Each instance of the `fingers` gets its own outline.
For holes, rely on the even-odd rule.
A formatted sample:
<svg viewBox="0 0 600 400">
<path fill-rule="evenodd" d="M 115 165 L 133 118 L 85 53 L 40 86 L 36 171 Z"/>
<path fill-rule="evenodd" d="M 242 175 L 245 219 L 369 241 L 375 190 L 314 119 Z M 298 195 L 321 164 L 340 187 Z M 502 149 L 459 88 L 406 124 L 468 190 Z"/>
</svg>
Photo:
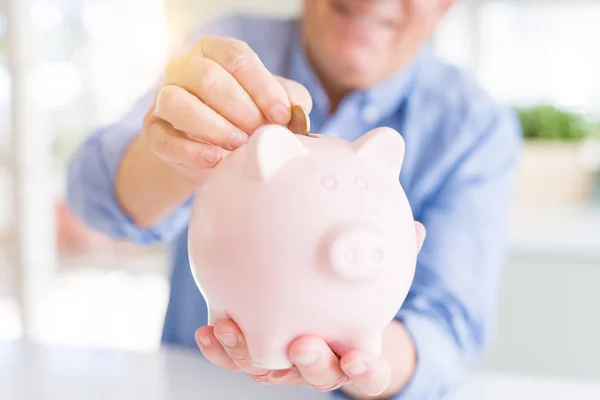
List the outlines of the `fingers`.
<svg viewBox="0 0 600 400">
<path fill-rule="evenodd" d="M 377 396 L 383 393 L 389 386 L 391 378 L 390 366 L 380 358 L 357 351 L 348 352 L 340 361 L 326 343 L 317 337 L 309 336 L 299 338 L 290 345 L 289 353 L 291 359 L 295 366 L 287 370 L 270 371 L 254 366 L 250 358 L 244 338 L 238 326 L 231 319 L 218 322 L 215 327 L 203 327 L 198 329 L 195 336 L 199 347 L 206 358 L 217 365 L 232 371 L 242 371 L 249 375 L 253 380 L 265 384 L 277 384 L 281 383 L 293 386 L 308 385 L 318 391 L 334 391 L 351 382 L 353 389 L 367 396 Z"/>
<path fill-rule="evenodd" d="M 249 354 L 249 352 L 244 337 L 237 324 L 230 320 L 224 320 L 219 322 L 215 325 L 214 332 L 217 339 L 227 354 L 239 369 L 249 375 L 254 379 L 262 380 L 266 381 L 270 370 L 265 369 L 254 366 Z"/>
<path fill-rule="evenodd" d="M 295 368 L 273 371 L 254 366 L 249 355 L 243 334 L 234 322 L 230 320 L 225 320 L 217 323 L 215 327 L 202 327 L 196 331 L 196 340 L 199 347 L 207 359 L 219 366 L 232 371 L 240 371 L 245 373 L 253 380 L 262 384 L 277 384 L 284 383 L 289 385 L 298 386 L 305 383 L 301 376 Z"/>
<path fill-rule="evenodd" d="M 203 141 L 232 151 L 239 147 L 247 141 L 248 135 L 222 116 L 202 102 L 198 98 L 181 87 L 173 85 L 167 85 L 161 89 L 156 104 L 154 115 L 169 123 L 175 130 L 186 133 L 190 138 Z"/>
<path fill-rule="evenodd" d="M 244 144 L 252 133 L 261 126 L 270 123 L 287 126 L 291 117 L 291 104 L 300 104 L 308 110 L 312 110 L 312 100 L 308 91 L 299 83 L 272 75 L 254 51 L 244 42 L 231 38 L 211 36 L 202 39 L 187 53 L 170 61 L 166 73 L 165 85 L 157 95 L 150 119 L 154 127 L 150 135 L 155 149 L 162 149 L 162 157 L 175 163 L 208 166 L 215 166 L 225 154 L 204 146 L 184 145 L 186 138 L 210 144 L 228 151 L 232 151 Z M 192 151 L 193 162 L 180 160 L 179 153 Z M 161 123 L 154 124 L 154 118 L 161 119 L 173 128 Z M 198 163 L 199 158 L 205 161 Z"/>
<path fill-rule="evenodd" d="M 244 87 L 237 82 L 235 78 L 218 63 L 197 52 L 192 52 L 186 56 L 186 61 L 171 64 L 175 66 L 167 69 L 166 84 L 171 84 L 179 86 L 185 89 L 232 123 L 247 133 L 251 133 L 260 126 L 265 124 L 266 120 L 260 110 Z"/>
<path fill-rule="evenodd" d="M 337 389 L 343 385 L 346 381 L 346 376 L 340 367 L 338 358 L 324 341 L 316 337 L 308 336 L 296 340 L 290 346 L 289 354 L 292 361 L 296 366 L 300 374 L 307 384 L 317 390 L 324 391 L 329 391 Z"/>
<path fill-rule="evenodd" d="M 208 360 L 221 367 L 231 371 L 240 371 L 239 368 L 228 355 L 221 345 L 216 339 L 213 333 L 213 327 L 206 326 L 197 330 L 195 335 L 196 341 L 203 354 Z"/>
<path fill-rule="evenodd" d="M 421 250 L 424 243 L 424 241 L 426 237 L 426 230 L 423 224 L 417 221 L 415 221 L 415 225 L 417 240 L 417 253 Z"/>
<path fill-rule="evenodd" d="M 291 117 L 290 110 L 291 106 L 287 95 L 284 89 L 261 61 L 256 53 L 245 43 L 236 39 L 213 37 L 206 37 L 200 41 L 198 45 L 203 55 L 219 64 L 241 85 L 254 101 L 264 116 L 271 122 L 282 125 L 287 125 Z"/>
<path fill-rule="evenodd" d="M 292 367 L 288 372 L 285 377 L 285 378 L 282 382 L 282 383 L 293 386 L 299 386 L 306 385 L 306 382 L 296 367 Z"/>
<path fill-rule="evenodd" d="M 272 370 L 266 378 L 266 382 L 262 381 L 261 383 L 276 384 L 284 384 L 292 386 L 300 386 L 306 383 L 299 373 L 296 368 L 292 368 L 284 370 Z"/>
<path fill-rule="evenodd" d="M 391 377 L 391 373 L 389 365 L 379 358 L 356 351 L 354 351 L 345 355 L 340 361 L 341 368 L 344 372 L 353 382 L 353 387 L 362 393 L 368 396 L 377 396 L 383 393 L 389 386 Z"/>
<path fill-rule="evenodd" d="M 193 94 L 180 86 L 174 85 L 166 85 L 158 92 L 153 115 L 167 122 L 176 130 L 184 133 L 192 139 L 203 141 L 223 148 L 227 150 L 232 151 L 244 144 L 248 139 L 248 134 L 243 130 L 238 128 L 226 118 L 210 107 Z M 275 77 L 286 92 L 292 104 L 301 104 L 309 113 L 312 108 L 312 99 L 307 89 L 297 82 L 279 77 Z M 259 114 L 259 122 L 253 121 L 243 122 L 247 132 L 251 133 L 260 124 L 264 122 Z"/>
<path fill-rule="evenodd" d="M 192 140 L 184 136 L 169 124 L 159 119 L 155 119 L 147 124 L 146 129 L 144 130 L 149 146 L 153 152 L 166 161 L 176 164 L 182 164 L 192 168 L 203 169 L 213 168 L 226 155 L 226 151 L 218 147 Z"/>
</svg>

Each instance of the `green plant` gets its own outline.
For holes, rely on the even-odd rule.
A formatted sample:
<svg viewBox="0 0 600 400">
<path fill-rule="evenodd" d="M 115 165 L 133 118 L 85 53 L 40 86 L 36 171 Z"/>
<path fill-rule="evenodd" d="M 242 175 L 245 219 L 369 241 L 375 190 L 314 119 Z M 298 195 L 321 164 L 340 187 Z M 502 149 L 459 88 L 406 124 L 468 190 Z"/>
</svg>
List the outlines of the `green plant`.
<svg viewBox="0 0 600 400">
<path fill-rule="evenodd" d="M 537 106 L 517 109 L 523 131 L 524 137 L 529 140 L 534 140 L 538 139 L 547 140 L 560 140 L 564 141 L 579 140 L 590 135 L 592 131 L 592 127 L 584 117 L 578 114 L 550 105 L 539 105 Z"/>
</svg>

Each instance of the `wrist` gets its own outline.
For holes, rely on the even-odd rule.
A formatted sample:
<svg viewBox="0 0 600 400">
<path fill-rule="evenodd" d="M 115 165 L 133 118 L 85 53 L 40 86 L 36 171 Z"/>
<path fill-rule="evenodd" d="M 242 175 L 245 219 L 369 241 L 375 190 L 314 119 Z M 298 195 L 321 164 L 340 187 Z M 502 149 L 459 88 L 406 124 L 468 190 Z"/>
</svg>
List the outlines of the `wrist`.
<svg viewBox="0 0 600 400">
<path fill-rule="evenodd" d="M 409 384 L 415 372 L 417 363 L 417 356 L 416 347 L 411 335 L 401 322 L 395 320 L 390 323 L 384 335 L 384 339 L 383 356 L 390 365 L 391 371 L 391 380 L 390 385 L 383 397 L 386 398 L 399 393 Z"/>
<path fill-rule="evenodd" d="M 151 228 L 178 206 L 188 200 L 193 194 L 201 181 L 201 177 L 193 176 L 185 173 L 164 161 L 151 152 L 144 137 L 140 135 L 134 139 L 125 153 L 117 174 L 115 192 L 117 201 L 121 207 L 137 225 L 143 228 Z"/>
</svg>

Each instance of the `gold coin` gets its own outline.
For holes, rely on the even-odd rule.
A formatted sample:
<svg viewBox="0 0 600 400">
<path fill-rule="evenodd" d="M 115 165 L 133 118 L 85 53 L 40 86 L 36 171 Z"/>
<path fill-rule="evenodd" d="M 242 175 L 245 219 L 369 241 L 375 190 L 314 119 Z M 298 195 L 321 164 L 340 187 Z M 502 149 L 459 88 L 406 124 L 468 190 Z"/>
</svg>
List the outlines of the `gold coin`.
<svg viewBox="0 0 600 400">
<path fill-rule="evenodd" d="M 290 123 L 288 125 L 288 129 L 294 133 L 306 136 L 309 136 L 310 130 L 310 121 L 309 116 L 305 109 L 300 105 L 293 105 L 291 111 L 292 115 Z"/>
</svg>

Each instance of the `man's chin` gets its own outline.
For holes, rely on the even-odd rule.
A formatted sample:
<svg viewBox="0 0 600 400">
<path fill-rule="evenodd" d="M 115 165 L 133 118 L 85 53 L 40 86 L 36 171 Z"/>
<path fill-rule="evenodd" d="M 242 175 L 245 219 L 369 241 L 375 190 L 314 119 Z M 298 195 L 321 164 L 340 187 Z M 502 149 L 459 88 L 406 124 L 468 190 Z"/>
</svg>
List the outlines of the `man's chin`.
<svg viewBox="0 0 600 400">
<path fill-rule="evenodd" d="M 330 73 L 345 87 L 359 89 L 373 85 L 378 80 L 377 78 L 380 74 L 374 68 L 374 63 L 369 61 L 363 57 L 358 60 L 352 60 L 342 63 L 338 62 L 333 64 L 334 68 Z"/>
</svg>

